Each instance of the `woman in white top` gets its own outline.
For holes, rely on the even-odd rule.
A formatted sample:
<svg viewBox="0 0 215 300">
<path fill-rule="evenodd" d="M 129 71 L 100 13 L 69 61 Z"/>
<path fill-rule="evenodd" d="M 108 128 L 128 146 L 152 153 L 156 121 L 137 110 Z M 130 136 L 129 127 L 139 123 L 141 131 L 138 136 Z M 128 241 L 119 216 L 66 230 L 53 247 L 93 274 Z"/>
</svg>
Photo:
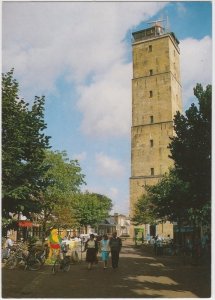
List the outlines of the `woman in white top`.
<svg viewBox="0 0 215 300">
<path fill-rule="evenodd" d="M 109 257 L 110 249 L 108 236 L 105 234 L 104 234 L 100 244 L 101 250 L 101 257 L 104 264 L 104 269 L 108 268 L 107 267 L 107 265 Z"/>
<path fill-rule="evenodd" d="M 92 264 L 97 262 L 98 245 L 97 241 L 95 241 L 94 236 L 94 234 L 90 234 L 90 238 L 85 244 L 85 250 L 87 251 L 86 254 L 86 260 L 88 263 L 88 269 L 90 269 L 92 268 Z"/>
</svg>

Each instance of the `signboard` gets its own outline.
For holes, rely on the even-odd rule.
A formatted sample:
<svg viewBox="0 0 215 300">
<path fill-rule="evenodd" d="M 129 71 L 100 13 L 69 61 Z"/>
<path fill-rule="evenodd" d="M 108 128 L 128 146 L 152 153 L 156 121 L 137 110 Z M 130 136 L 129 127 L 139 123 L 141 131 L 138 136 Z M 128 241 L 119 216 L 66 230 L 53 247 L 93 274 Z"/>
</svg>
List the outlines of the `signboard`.
<svg viewBox="0 0 215 300">
<path fill-rule="evenodd" d="M 176 226 L 174 226 L 174 232 L 182 232 L 180 233 L 189 232 L 193 232 L 193 228 L 188 226 L 181 227 L 179 231 L 179 228 Z"/>
<path fill-rule="evenodd" d="M 135 234 L 137 236 L 142 236 L 142 233 L 144 233 L 144 228 L 138 227 L 139 228 L 134 228 Z"/>
<path fill-rule="evenodd" d="M 32 227 L 33 225 L 34 224 L 30 221 L 26 220 L 20 220 L 22 221 L 18 221 L 18 226 L 21 227 Z"/>
<path fill-rule="evenodd" d="M 135 244 L 137 244 L 137 241 L 141 241 L 143 244 L 144 234 L 144 228 L 140 227 L 136 227 L 138 228 L 134 228 L 135 236 Z"/>
</svg>

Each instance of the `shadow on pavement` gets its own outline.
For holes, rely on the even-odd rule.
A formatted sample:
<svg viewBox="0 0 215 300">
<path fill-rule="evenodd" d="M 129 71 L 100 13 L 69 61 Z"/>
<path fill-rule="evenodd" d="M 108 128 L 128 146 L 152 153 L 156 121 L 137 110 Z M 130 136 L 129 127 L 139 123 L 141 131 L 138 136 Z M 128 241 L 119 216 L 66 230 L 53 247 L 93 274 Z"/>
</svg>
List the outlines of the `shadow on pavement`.
<svg viewBox="0 0 215 300">
<path fill-rule="evenodd" d="M 171 298 L 206 298 L 210 297 L 211 291 L 211 280 L 210 265 L 192 266 L 188 265 L 184 266 L 177 257 L 155 257 L 148 248 L 135 247 L 132 245 L 124 245 L 120 255 L 119 268 L 115 270 L 111 269 L 109 261 L 109 268 L 104 270 L 101 260 L 98 265 L 94 265 L 92 270 L 87 270 L 87 265 L 84 260 L 80 264 L 72 265 L 69 273 L 60 273 L 56 275 L 51 275 L 51 266 L 46 266 L 38 272 L 25 272 L 21 270 L 2 270 L 2 278 L 3 298 L 156 298 L 160 297 Z"/>
</svg>

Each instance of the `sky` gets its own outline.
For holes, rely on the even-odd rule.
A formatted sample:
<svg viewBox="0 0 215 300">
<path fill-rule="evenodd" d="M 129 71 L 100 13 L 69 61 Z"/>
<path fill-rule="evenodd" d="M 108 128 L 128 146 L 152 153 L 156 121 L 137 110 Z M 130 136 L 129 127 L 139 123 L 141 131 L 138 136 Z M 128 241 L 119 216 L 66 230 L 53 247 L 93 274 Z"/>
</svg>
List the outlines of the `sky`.
<svg viewBox="0 0 215 300">
<path fill-rule="evenodd" d="M 192 102 L 197 103 L 193 93 L 193 88 L 198 82 L 205 86 L 212 83 L 212 2 L 207 1 L 191 2 L 193 1 L 179 2 L 175 1 L 165 2 L 150 1 L 126 2 L 120 1 L 58 2 L 2 1 L 2 73 L 8 72 L 14 67 L 14 76 L 19 83 L 20 95 L 27 102 L 32 103 L 35 96 L 45 95 L 45 120 L 47 124 L 46 134 L 51 136 L 50 143 L 52 150 L 66 151 L 70 159 L 78 159 L 87 184 L 81 189 L 105 195 L 111 199 L 113 203 L 112 213 L 129 214 L 129 187 L 131 148 L 131 104 L 132 56 L 131 33 L 149 27 L 148 23 L 159 19 L 168 20 L 169 31 L 174 32 L 180 44 L 182 94 L 183 110 L 188 109 Z"/>
</svg>

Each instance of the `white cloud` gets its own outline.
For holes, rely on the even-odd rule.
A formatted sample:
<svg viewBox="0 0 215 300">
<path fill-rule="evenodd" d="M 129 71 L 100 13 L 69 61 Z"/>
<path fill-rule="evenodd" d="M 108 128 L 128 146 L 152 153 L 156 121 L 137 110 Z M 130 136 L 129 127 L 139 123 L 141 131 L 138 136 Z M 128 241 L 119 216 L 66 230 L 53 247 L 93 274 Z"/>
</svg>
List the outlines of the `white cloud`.
<svg viewBox="0 0 215 300">
<path fill-rule="evenodd" d="M 42 94 L 57 93 L 56 81 L 63 75 L 73 84 L 78 84 L 83 90 L 80 94 L 81 99 L 78 106 L 83 114 L 82 130 L 88 134 L 94 133 L 98 135 L 110 134 L 121 135 L 127 133 L 130 116 L 127 110 L 129 109 L 131 78 L 130 79 L 131 66 L 123 63 L 127 58 L 129 49 L 123 41 L 128 30 L 155 14 L 167 4 L 159 2 L 39 2 L 3 2 L 3 71 L 5 72 L 14 67 L 16 77 L 20 83 L 23 93 L 28 98 Z M 92 117 L 88 116 L 86 109 L 96 110 Z M 87 81 L 91 75 L 94 81 L 88 88 Z M 94 100 L 85 95 L 89 92 Z M 93 100 L 94 108 L 89 107 Z M 99 125 L 95 126 L 97 117 Z M 118 130 L 114 130 L 116 125 Z M 103 104 L 103 112 L 101 107 Z"/>
<path fill-rule="evenodd" d="M 118 189 L 114 187 L 110 187 L 110 192 L 109 190 L 110 198 L 116 198 L 119 194 L 119 193 Z"/>
<path fill-rule="evenodd" d="M 89 185 L 82 188 L 83 192 L 86 191 L 90 192 L 91 193 L 96 193 L 104 195 L 110 198 L 110 199 L 114 199 L 114 198 L 116 199 L 119 194 L 119 190 L 115 187 L 107 187 L 99 185 Z"/>
<path fill-rule="evenodd" d="M 101 136 L 105 135 L 106 137 L 110 135 L 115 136 L 124 135 L 128 135 L 130 130 L 131 122 L 131 64 L 124 65 L 119 63 L 111 67 L 101 78 L 97 78 L 96 81 L 89 86 L 83 86 L 79 87 L 80 97 L 78 104 L 78 107 L 83 114 L 83 120 L 81 126 L 82 132 L 89 135 L 96 136 Z"/>
<path fill-rule="evenodd" d="M 84 150 L 83 152 L 76 154 L 74 154 L 72 155 L 74 159 L 77 159 L 79 161 L 84 161 L 86 159 L 87 155 L 87 154 Z"/>
<path fill-rule="evenodd" d="M 124 214 L 128 216 L 129 215 L 128 211 L 130 210 L 126 208 L 128 208 L 129 207 L 130 203 L 130 202 L 128 198 L 124 199 L 121 199 L 121 201 L 115 202 L 114 203 L 112 211 L 112 213 L 119 213 Z"/>
<path fill-rule="evenodd" d="M 102 153 L 97 153 L 96 156 L 96 169 L 97 173 L 103 177 L 118 178 L 118 177 L 123 175 L 124 173 L 124 169 L 123 165 L 119 161 L 108 156 Z"/>
<path fill-rule="evenodd" d="M 183 97 L 183 101 L 184 107 L 186 110 L 193 100 L 193 89 L 197 83 L 201 83 L 204 86 L 208 84 L 211 84 L 212 80 L 212 41 L 210 37 L 207 36 L 202 39 L 198 40 L 191 38 L 186 39 L 181 41 L 180 45 L 181 53 L 181 70 Z"/>
<path fill-rule="evenodd" d="M 87 191 L 91 193 L 97 193 L 103 195 L 104 195 L 112 200 L 112 203 L 113 207 L 110 213 L 112 214 L 115 213 L 121 213 L 127 215 L 128 215 L 129 200 L 128 198 L 124 198 L 120 193 L 119 189 L 115 187 L 111 186 L 111 187 L 96 185 L 91 185 L 89 186 L 85 186 L 82 190 L 83 192 Z"/>
<path fill-rule="evenodd" d="M 23 2 L 4 2 L 2 15 L 3 19 L 3 28 L 2 35 L 3 47 L 2 51 L 3 59 L 3 72 L 9 71 L 10 68 L 15 67 L 15 75 L 21 86 L 23 96 L 27 95 L 27 100 L 35 95 L 59 93 L 55 82 L 64 75 L 68 82 L 77 87 L 80 97 L 77 101 L 77 106 L 83 117 L 81 124 L 81 129 L 84 134 L 95 137 L 128 135 L 130 131 L 131 113 L 131 81 L 132 73 L 131 64 L 125 62 L 131 50 L 123 41 L 127 32 L 140 22 L 154 15 L 168 3 L 164 2 Z M 208 36 L 201 40 L 189 39 L 180 42 L 183 97 L 184 106 L 189 105 L 193 94 L 193 88 L 197 82 L 204 84 L 211 83 L 212 63 L 212 41 Z M 184 6 L 178 2 L 178 11 L 184 11 Z"/>
</svg>

